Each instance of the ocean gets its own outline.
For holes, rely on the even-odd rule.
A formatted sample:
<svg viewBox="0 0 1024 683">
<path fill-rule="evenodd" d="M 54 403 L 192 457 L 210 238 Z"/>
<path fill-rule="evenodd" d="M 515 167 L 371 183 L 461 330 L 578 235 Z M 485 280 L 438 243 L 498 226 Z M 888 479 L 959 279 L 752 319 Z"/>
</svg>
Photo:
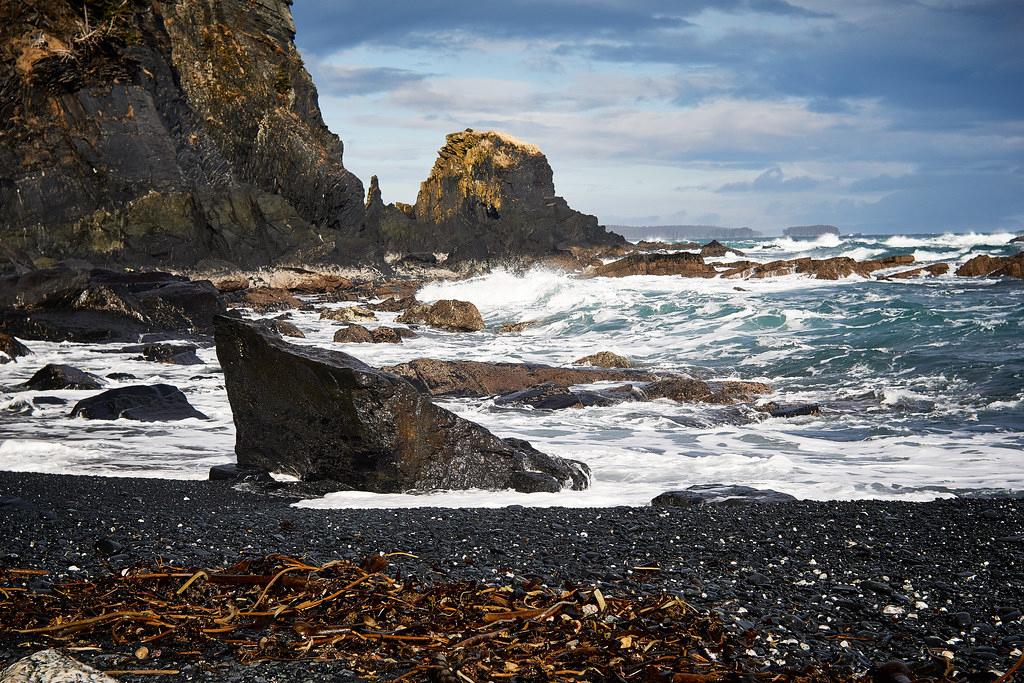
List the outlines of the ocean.
<svg viewBox="0 0 1024 683">
<path fill-rule="evenodd" d="M 451 297 L 476 303 L 489 328 L 479 333 L 451 333 L 426 329 L 402 344 L 336 344 L 331 339 L 339 323 L 319 320 L 317 313 L 294 311 L 291 319 L 308 337 L 291 341 L 343 350 L 374 366 L 423 357 L 564 364 L 598 351 L 612 351 L 654 370 L 687 372 L 706 379 L 741 379 L 772 383 L 779 403 L 821 405 L 821 415 L 775 419 L 751 406 L 687 405 L 665 400 L 555 411 L 499 406 L 489 399 L 451 399 L 439 403 L 503 436 L 524 438 L 543 451 L 589 463 L 594 479 L 588 491 L 551 494 L 475 491 L 406 494 L 338 493 L 300 503 L 310 507 L 491 507 L 517 505 L 592 507 L 647 505 L 655 495 L 699 483 L 739 484 L 778 490 L 805 499 L 890 499 L 911 501 L 1024 492 L 1024 281 L 945 276 L 893 281 L 859 278 L 825 282 L 794 275 L 753 281 L 671 277 L 585 278 L 552 270 L 534 269 L 526 272 L 496 271 L 474 279 L 427 284 L 417 295 L 425 302 Z M 212 419 L 155 424 L 69 419 L 74 402 L 95 392 L 43 392 L 69 400 L 66 405 L 31 405 L 38 392 L 0 393 L 0 470 L 202 479 L 211 465 L 233 461 L 234 427 L 214 349 L 200 349 L 203 366 L 158 365 L 115 352 L 126 345 L 26 342 L 36 355 L 0 367 L 0 386 L 23 381 L 45 363 L 66 363 L 96 374 L 131 373 L 137 380 L 111 381 L 109 387 L 161 381 L 182 388 L 194 406 Z M 978 254 L 1011 255 L 1019 249 L 1003 234 L 827 236 L 812 241 L 772 238 L 725 242 L 758 262 L 797 257 L 850 256 L 859 260 L 912 253 L 920 266 L 942 261 L 955 266 Z M 524 321 L 536 323 L 519 334 L 498 334 L 498 325 Z M 380 323 L 391 325 L 398 314 L 380 313 Z"/>
</svg>

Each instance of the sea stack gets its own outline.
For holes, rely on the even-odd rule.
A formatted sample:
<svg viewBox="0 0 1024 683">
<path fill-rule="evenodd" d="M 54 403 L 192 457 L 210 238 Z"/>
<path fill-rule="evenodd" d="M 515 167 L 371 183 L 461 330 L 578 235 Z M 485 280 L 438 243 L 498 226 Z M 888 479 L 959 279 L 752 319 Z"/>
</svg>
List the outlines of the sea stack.
<svg viewBox="0 0 1024 683">
<path fill-rule="evenodd" d="M 379 230 L 390 251 L 400 253 L 432 250 L 446 252 L 451 261 L 477 260 L 498 260 L 514 256 L 537 256 L 552 255 L 571 246 L 621 245 L 625 239 L 600 227 L 596 217 L 573 210 L 564 199 L 555 194 L 552 169 L 546 157 L 537 147 L 500 132 L 467 130 L 448 135 L 428 178 L 421 184 L 415 206 L 393 204 L 382 207 L 378 195 L 371 193 L 368 203 L 371 216 L 379 215 Z"/>
</svg>

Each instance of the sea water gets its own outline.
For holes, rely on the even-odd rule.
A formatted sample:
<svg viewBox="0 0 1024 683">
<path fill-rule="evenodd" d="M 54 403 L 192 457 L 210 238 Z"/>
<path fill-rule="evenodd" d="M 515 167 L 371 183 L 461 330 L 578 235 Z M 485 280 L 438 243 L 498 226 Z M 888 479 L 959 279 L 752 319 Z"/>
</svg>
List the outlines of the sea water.
<svg viewBox="0 0 1024 683">
<path fill-rule="evenodd" d="M 491 398 L 439 400 L 440 404 L 504 437 L 525 438 L 542 451 L 587 462 L 594 478 L 588 491 L 551 494 L 476 491 L 409 494 L 336 493 L 300 504 L 315 507 L 501 506 L 510 504 L 583 506 L 644 505 L 661 492 L 704 483 L 741 484 L 787 492 L 804 499 L 920 499 L 1024 491 L 1024 281 L 943 277 L 887 281 L 857 277 L 828 282 L 795 275 L 754 281 L 645 276 L 590 279 L 538 268 L 525 272 L 498 271 L 468 280 L 428 284 L 417 293 L 423 302 L 451 298 L 472 301 L 480 310 L 489 328 L 478 333 L 451 333 L 420 328 L 420 336 L 400 344 L 338 344 L 331 341 L 339 323 L 319 320 L 317 313 L 294 311 L 292 320 L 308 337 L 290 341 L 342 350 L 376 366 L 423 357 L 564 364 L 598 351 L 613 351 L 653 370 L 686 372 L 707 379 L 735 379 L 771 382 L 778 403 L 821 405 L 821 415 L 775 419 L 749 405 L 717 406 L 659 401 L 552 411 L 496 405 Z M 9 470 L 174 478 L 205 478 L 210 465 L 232 460 L 234 432 L 222 376 L 212 347 L 198 351 L 204 366 L 174 366 L 149 363 L 118 352 L 125 344 L 94 345 L 29 342 L 36 355 L 0 367 L 0 385 L 23 381 L 45 363 L 66 363 L 98 375 L 127 371 L 138 378 L 107 386 L 162 382 L 177 385 L 209 420 L 154 423 L 69 419 L 73 402 L 97 392 L 41 392 L 69 400 L 64 406 L 32 406 L 36 392 L 0 393 L 0 468 Z M 1012 255 L 1011 233 L 893 236 L 825 236 L 815 241 L 772 238 L 727 243 L 762 263 L 780 258 L 850 256 L 859 260 L 912 253 L 920 266 L 942 261 L 955 266 L 978 254 Z M 527 321 L 534 323 L 520 334 L 498 334 L 499 325 Z M 381 313 L 379 324 L 392 325 L 397 314 Z"/>
</svg>

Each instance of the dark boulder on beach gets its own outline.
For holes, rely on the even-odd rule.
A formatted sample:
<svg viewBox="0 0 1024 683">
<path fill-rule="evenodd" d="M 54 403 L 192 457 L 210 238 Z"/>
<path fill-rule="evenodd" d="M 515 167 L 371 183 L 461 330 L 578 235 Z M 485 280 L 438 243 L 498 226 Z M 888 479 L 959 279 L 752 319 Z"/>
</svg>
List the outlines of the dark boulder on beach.
<svg viewBox="0 0 1024 683">
<path fill-rule="evenodd" d="M 703 484 L 692 486 L 683 490 L 666 492 L 654 498 L 651 504 L 655 507 L 692 507 L 706 505 L 724 505 L 729 506 L 753 504 L 765 504 L 789 502 L 797 500 L 794 496 L 769 489 L 757 489 L 752 487 L 739 485 Z"/>
<path fill-rule="evenodd" d="M 156 384 L 124 387 L 110 390 L 78 402 L 72 410 L 71 417 L 106 420 L 124 419 L 149 422 L 175 421 L 194 418 L 207 420 L 207 416 L 195 409 L 179 389 L 168 384 Z"/>
<path fill-rule="evenodd" d="M 638 275 L 648 275 L 696 277 L 711 278 L 717 274 L 714 267 L 705 263 L 702 255 L 685 252 L 676 252 L 674 253 L 650 253 L 632 254 L 611 263 L 596 267 L 589 271 L 590 275 L 601 277 L 624 277 Z"/>
<path fill-rule="evenodd" d="M 31 350 L 13 336 L 4 332 L 0 331 L 0 364 L 4 364 L 10 362 L 16 362 L 18 358 L 27 356 L 32 354 Z"/>
<path fill-rule="evenodd" d="M 443 330 L 472 332 L 484 329 L 485 324 L 479 311 L 475 305 L 469 302 L 454 300 L 441 300 L 432 304 L 426 305 L 412 305 L 402 315 L 397 318 L 396 322 L 408 324 L 423 324 Z"/>
<path fill-rule="evenodd" d="M 29 380 L 22 384 L 17 386 L 18 389 L 39 391 L 62 390 L 94 390 L 102 388 L 103 380 L 97 376 L 80 370 L 69 365 L 57 364 L 48 364 L 35 373 Z"/>
<path fill-rule="evenodd" d="M 52 341 L 101 342 L 138 339 L 142 334 L 167 332 L 193 334 L 211 332 L 213 317 L 225 311 L 219 292 L 209 281 L 191 281 L 182 277 L 160 272 L 120 272 L 59 267 L 0 278 L 0 326 L 22 338 Z"/>
<path fill-rule="evenodd" d="M 540 453 L 524 441 L 500 439 L 487 430 L 436 405 L 405 379 L 370 367 L 349 355 L 335 351 L 291 345 L 248 322 L 220 316 L 216 321 L 216 343 L 236 428 L 236 453 L 239 464 L 295 474 L 304 480 L 331 479 L 360 490 L 384 492 L 431 489 L 503 489 L 515 486 L 515 473 L 541 472 L 556 479 L 560 487 L 582 489 L 588 485 L 589 471 L 585 465 Z"/>
<path fill-rule="evenodd" d="M 453 361 L 422 358 L 381 369 L 408 379 L 417 388 L 433 395 L 476 397 L 504 395 L 544 385 L 566 387 L 603 381 L 628 381 L 643 382 L 657 379 L 654 375 L 643 371 L 606 368 L 586 368 L 582 367 L 566 368 L 534 364 L 473 361 Z"/>
</svg>

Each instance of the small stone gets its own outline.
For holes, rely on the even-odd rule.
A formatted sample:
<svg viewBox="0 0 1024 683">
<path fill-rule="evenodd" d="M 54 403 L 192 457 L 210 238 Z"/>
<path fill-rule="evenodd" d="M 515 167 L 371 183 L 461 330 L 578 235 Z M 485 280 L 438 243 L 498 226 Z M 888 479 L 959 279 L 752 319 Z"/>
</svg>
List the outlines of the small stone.
<svg viewBox="0 0 1024 683">
<path fill-rule="evenodd" d="M 101 538 L 94 543 L 94 548 L 99 555 L 105 557 L 120 554 L 124 549 L 124 545 L 115 540 L 108 538 Z"/>
</svg>

